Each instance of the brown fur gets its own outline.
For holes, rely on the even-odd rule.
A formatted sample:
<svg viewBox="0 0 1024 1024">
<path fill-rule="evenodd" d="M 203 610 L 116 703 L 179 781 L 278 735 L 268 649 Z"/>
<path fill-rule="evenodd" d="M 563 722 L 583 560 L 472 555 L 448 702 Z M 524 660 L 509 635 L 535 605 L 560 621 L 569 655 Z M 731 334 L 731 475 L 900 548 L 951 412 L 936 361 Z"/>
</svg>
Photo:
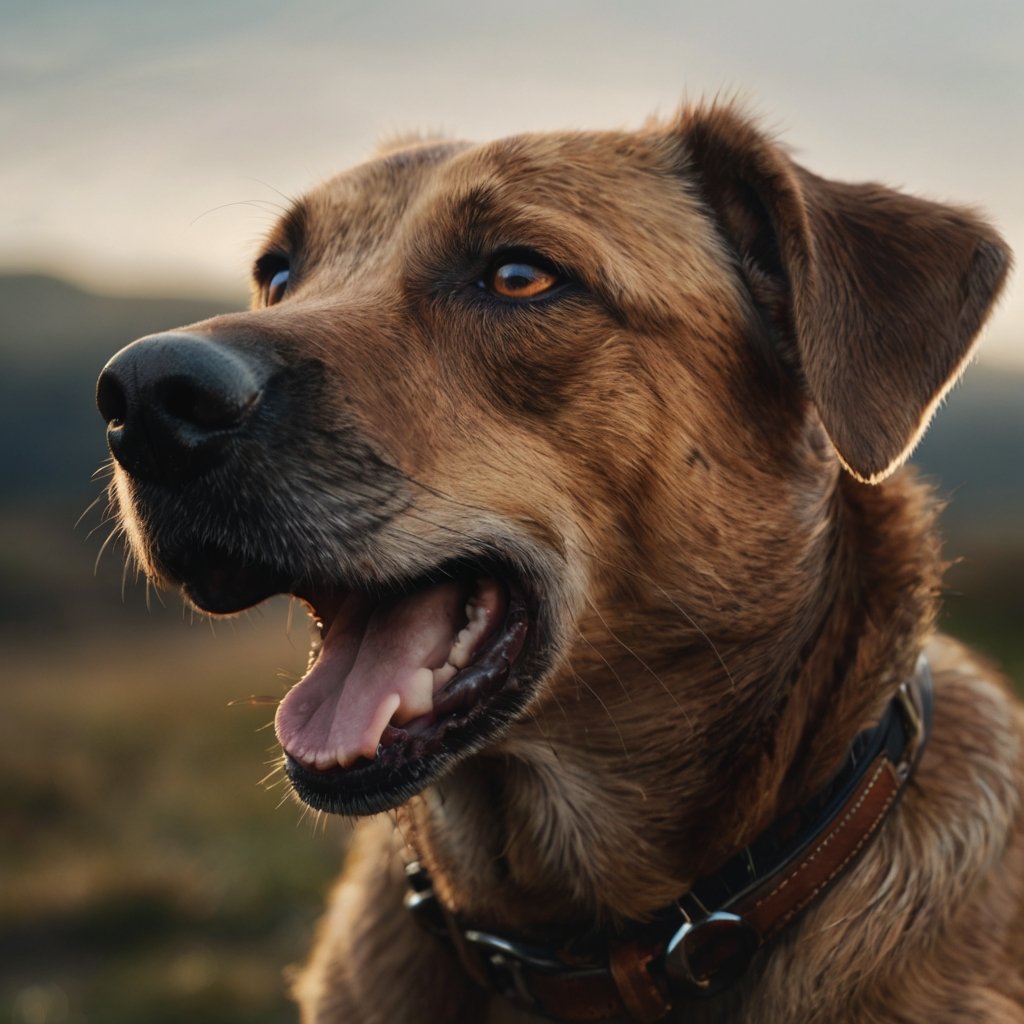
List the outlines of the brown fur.
<svg viewBox="0 0 1024 1024">
<path fill-rule="evenodd" d="M 734 111 L 711 107 L 638 132 L 521 136 L 477 147 L 424 140 L 334 179 L 301 200 L 270 242 L 291 252 L 294 284 L 283 304 L 206 322 L 201 331 L 254 338 L 282 358 L 316 360 L 327 376 L 317 416 L 384 457 L 397 473 L 374 475 L 358 458 L 335 483 L 336 435 L 309 433 L 302 465 L 274 468 L 297 498 L 289 513 L 322 539 L 323 558 L 380 579 L 427 568 L 452 552 L 481 550 L 495 537 L 549 588 L 554 666 L 523 716 L 500 738 L 391 815 L 364 822 L 296 993 L 306 1023 L 526 1021 L 474 987 L 444 945 L 427 936 L 401 908 L 403 860 L 420 857 L 448 907 L 480 926 L 525 935 L 551 922 L 590 924 L 644 916 L 673 899 L 829 779 L 857 731 L 874 721 L 926 646 L 937 683 L 934 735 L 908 793 L 854 868 L 765 951 L 736 991 L 674 1014 L 675 1021 L 1011 1022 L 1024 1020 L 1023 715 L 996 674 L 933 629 L 942 570 L 930 492 L 899 466 L 963 365 L 1009 264 L 1005 245 L 976 215 L 870 186 L 841 185 L 812 176 Z M 494 310 L 462 289 L 468 267 L 507 245 L 530 246 L 570 270 L 582 287 L 543 308 Z M 381 509 L 368 542 L 323 527 L 337 511 Z M 146 531 L 136 527 L 136 548 L 146 560 Z"/>
</svg>

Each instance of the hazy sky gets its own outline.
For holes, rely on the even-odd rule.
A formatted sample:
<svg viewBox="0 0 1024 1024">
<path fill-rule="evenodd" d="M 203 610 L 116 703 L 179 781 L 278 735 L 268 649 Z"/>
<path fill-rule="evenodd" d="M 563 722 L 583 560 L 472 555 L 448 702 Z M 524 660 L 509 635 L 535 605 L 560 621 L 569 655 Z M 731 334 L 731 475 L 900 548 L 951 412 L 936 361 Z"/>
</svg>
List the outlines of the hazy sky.
<svg viewBox="0 0 1024 1024">
<path fill-rule="evenodd" d="M 184 0 L 163 4 L 119 0 L 0 0 L 0 266 L 57 270 L 106 291 L 225 289 L 240 293 L 253 250 L 283 198 L 366 156 L 380 136 L 422 128 L 478 139 L 524 129 L 639 125 L 651 112 L 669 113 L 686 97 L 738 92 L 812 169 L 838 178 L 883 180 L 921 194 L 975 204 L 990 215 L 1024 259 L 1024 13 L 1023 0 L 858 0 L 779 0 L 769 3 L 578 0 L 469 3 L 462 0 L 411 2 Z M 1018 274 L 991 327 L 983 357 L 1024 363 L 1024 294 Z"/>
</svg>

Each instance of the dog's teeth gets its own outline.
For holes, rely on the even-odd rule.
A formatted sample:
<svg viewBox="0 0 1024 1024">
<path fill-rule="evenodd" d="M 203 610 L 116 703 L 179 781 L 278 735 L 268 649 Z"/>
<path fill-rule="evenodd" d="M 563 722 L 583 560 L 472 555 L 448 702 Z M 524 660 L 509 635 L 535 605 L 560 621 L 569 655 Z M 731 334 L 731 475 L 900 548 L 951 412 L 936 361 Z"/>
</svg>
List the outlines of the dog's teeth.
<svg viewBox="0 0 1024 1024">
<path fill-rule="evenodd" d="M 464 668 L 468 664 L 472 646 L 473 636 L 468 626 L 459 632 L 448 656 L 447 662 L 449 666 L 453 666 L 457 669 Z"/>
<path fill-rule="evenodd" d="M 432 672 L 433 680 L 433 692 L 436 692 L 447 684 L 454 677 L 461 666 L 455 665 L 449 658 L 449 662 Z"/>
<path fill-rule="evenodd" d="M 489 632 L 501 603 L 501 591 L 496 581 L 484 578 L 477 581 L 475 590 L 465 605 L 467 624 L 457 635 L 447 658 L 447 664 L 458 669 L 465 668 L 470 662 L 474 648 L 481 638 Z"/>
<path fill-rule="evenodd" d="M 498 605 L 500 601 L 500 591 L 497 583 L 494 579 L 482 578 L 476 581 L 475 590 L 468 600 L 465 609 L 466 616 L 471 621 L 475 618 L 493 611 Z"/>
<path fill-rule="evenodd" d="M 400 713 L 403 721 L 408 721 L 423 714 L 429 713 L 433 704 L 434 682 L 434 671 L 426 667 L 415 670 L 402 699 Z"/>
</svg>

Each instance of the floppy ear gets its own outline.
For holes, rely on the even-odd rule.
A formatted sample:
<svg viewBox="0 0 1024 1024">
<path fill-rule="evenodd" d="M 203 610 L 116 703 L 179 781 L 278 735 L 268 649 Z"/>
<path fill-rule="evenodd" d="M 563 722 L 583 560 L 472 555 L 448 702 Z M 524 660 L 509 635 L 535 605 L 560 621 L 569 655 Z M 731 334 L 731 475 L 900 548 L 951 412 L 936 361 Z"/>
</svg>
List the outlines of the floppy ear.
<svg viewBox="0 0 1024 1024">
<path fill-rule="evenodd" d="M 748 122 L 726 107 L 683 111 L 681 127 L 690 167 L 737 253 L 754 292 L 776 296 L 768 318 L 789 335 L 809 395 L 842 462 L 857 477 L 872 483 L 885 478 L 909 456 L 939 403 L 967 363 L 977 335 L 1005 279 L 1011 261 L 1009 249 L 997 233 L 972 212 L 911 197 L 874 184 L 854 185 L 825 180 L 804 170 Z"/>
</svg>

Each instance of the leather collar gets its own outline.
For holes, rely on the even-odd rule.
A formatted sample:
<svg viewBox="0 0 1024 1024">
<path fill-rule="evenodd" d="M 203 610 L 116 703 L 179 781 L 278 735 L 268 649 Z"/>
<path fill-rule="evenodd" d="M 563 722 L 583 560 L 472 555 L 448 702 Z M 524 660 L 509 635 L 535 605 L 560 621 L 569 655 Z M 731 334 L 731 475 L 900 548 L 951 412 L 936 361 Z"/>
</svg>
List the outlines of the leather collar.
<svg viewBox="0 0 1024 1024">
<path fill-rule="evenodd" d="M 931 730 L 932 678 L 925 655 L 920 656 L 913 676 L 902 684 L 877 725 L 857 734 L 841 769 L 819 793 L 774 824 L 724 865 L 644 923 L 632 923 L 614 933 L 580 936 L 571 941 L 545 945 L 479 930 L 447 911 L 435 897 L 428 873 L 417 863 L 409 865 L 406 905 L 428 929 L 451 943 L 467 971 L 484 987 L 501 993 L 520 1007 L 557 1021 L 584 1022 L 627 1020 L 647 1024 L 660 1020 L 677 1004 L 723 991 L 742 978 L 756 952 L 794 920 L 848 868 L 876 833 L 911 776 Z"/>
</svg>

